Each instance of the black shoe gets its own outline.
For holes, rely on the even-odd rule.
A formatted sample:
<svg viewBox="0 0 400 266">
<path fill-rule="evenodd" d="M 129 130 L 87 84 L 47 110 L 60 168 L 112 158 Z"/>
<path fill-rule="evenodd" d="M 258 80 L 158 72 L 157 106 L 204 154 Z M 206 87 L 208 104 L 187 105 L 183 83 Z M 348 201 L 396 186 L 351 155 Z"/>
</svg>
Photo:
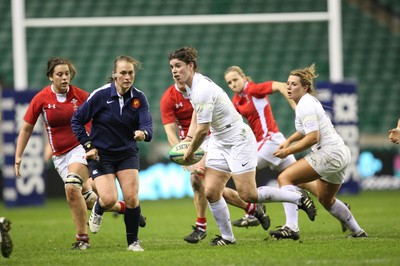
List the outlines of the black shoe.
<svg viewBox="0 0 400 266">
<path fill-rule="evenodd" d="M 230 241 L 225 239 L 218 235 L 216 235 L 217 237 L 213 239 L 212 239 L 210 244 L 213 246 L 223 246 L 236 244 L 236 242 L 234 241 Z"/>
<path fill-rule="evenodd" d="M 82 241 L 77 241 L 77 242 L 73 244 L 72 250 L 86 250 L 90 248 L 90 244 L 86 242 Z"/>
<path fill-rule="evenodd" d="M 206 232 L 201 230 L 198 228 L 194 226 L 192 226 L 193 230 L 194 231 L 183 239 L 189 243 L 197 243 L 206 237 Z"/>
<path fill-rule="evenodd" d="M 238 227 L 246 227 L 246 228 L 250 226 L 258 226 L 260 223 L 257 218 L 251 215 L 245 214 L 243 217 L 237 220 L 232 222 L 232 225 Z"/>
<path fill-rule="evenodd" d="M 256 209 L 253 215 L 257 218 L 264 230 L 268 230 L 270 226 L 270 220 L 269 216 L 265 214 L 266 209 L 264 204 L 257 204 L 256 207 Z"/>
<path fill-rule="evenodd" d="M 317 215 L 317 211 L 315 206 L 312 200 L 309 195 L 305 190 L 302 190 L 298 192 L 301 193 L 300 205 L 298 205 L 298 208 L 304 210 L 307 214 L 310 220 L 313 221 L 315 220 L 315 216 Z"/>
<path fill-rule="evenodd" d="M 141 214 L 140 215 L 139 222 L 139 226 L 143 228 L 144 227 L 146 226 L 146 217 Z"/>
<path fill-rule="evenodd" d="M 284 226 L 285 227 L 282 227 L 277 230 L 271 230 L 269 233 L 272 238 L 281 239 L 289 239 L 298 240 L 300 237 L 299 231 L 294 231 L 288 227 Z"/>
<path fill-rule="evenodd" d="M 362 229 L 357 233 L 351 234 L 346 238 L 367 238 L 368 236 L 366 232 Z"/>
<path fill-rule="evenodd" d="M 0 232 L 1 252 L 3 256 L 3 257 L 8 258 L 12 252 L 13 246 L 11 238 L 9 232 L 11 229 L 11 225 L 10 227 L 11 222 L 10 220 L 4 217 L 0 217 Z"/>
<path fill-rule="evenodd" d="M 345 222 L 340 221 L 341 227 L 343 233 L 347 231 L 348 229 L 348 228 Z M 349 204 L 344 202 L 344 203 L 349 210 L 351 210 L 351 208 Z"/>
</svg>

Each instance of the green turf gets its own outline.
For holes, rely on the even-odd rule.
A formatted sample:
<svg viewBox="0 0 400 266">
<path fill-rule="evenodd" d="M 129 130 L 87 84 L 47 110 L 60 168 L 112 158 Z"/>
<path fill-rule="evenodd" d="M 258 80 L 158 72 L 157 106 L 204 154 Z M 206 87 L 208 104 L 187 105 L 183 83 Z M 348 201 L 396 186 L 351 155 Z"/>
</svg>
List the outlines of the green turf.
<svg viewBox="0 0 400 266">
<path fill-rule="evenodd" d="M 304 212 L 299 213 L 301 233 L 300 241 L 264 239 L 269 235 L 260 227 L 246 228 L 233 228 L 237 242 L 236 246 L 214 247 L 209 245 L 211 238 L 219 232 L 210 213 L 208 213 L 208 236 L 200 244 L 187 244 L 182 238 L 191 232 L 191 226 L 195 220 L 195 213 L 191 199 L 162 200 L 158 201 L 145 201 L 141 203 L 142 211 L 147 218 L 147 226 L 140 230 L 140 237 L 145 252 L 137 253 L 126 251 L 125 229 L 122 215 L 116 218 L 110 213 L 106 214 L 101 230 L 97 235 L 90 234 L 91 249 L 86 251 L 77 251 L 71 250 L 75 232 L 69 210 L 64 199 L 48 200 L 44 207 L 5 209 L 3 205 L 0 206 L 0 216 L 6 216 L 12 220 L 11 236 L 14 244 L 14 249 L 9 259 L 0 257 L 0 265 L 150 265 L 154 266 L 163 265 L 314 265 L 400 265 L 400 191 L 381 191 L 373 192 L 367 191 L 355 196 L 343 195 L 338 198 L 351 204 L 352 211 L 362 228 L 371 236 L 367 239 L 349 239 L 341 231 L 339 222 L 332 217 L 317 203 L 318 215 L 314 223 L 309 221 Z M 266 206 L 272 221 L 271 229 L 284 223 L 283 209 L 281 203 L 271 203 Z M 232 220 L 239 218 L 244 214 L 242 210 L 230 206 Z"/>
</svg>

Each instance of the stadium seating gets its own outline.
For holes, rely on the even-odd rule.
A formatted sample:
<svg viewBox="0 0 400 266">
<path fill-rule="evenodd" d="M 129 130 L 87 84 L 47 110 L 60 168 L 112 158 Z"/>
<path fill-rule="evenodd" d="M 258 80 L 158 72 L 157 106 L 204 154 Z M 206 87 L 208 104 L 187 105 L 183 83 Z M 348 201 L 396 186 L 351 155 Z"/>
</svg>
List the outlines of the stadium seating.
<svg viewBox="0 0 400 266">
<path fill-rule="evenodd" d="M 143 90 L 149 99 L 155 124 L 156 139 L 165 140 L 159 113 L 159 100 L 163 92 L 172 82 L 167 56 L 174 49 L 186 45 L 192 45 L 198 49 L 200 70 L 229 92 L 223 78 L 223 72 L 229 65 L 239 65 L 257 82 L 274 79 L 285 82 L 289 71 L 295 68 L 307 66 L 315 62 L 319 71 L 319 80 L 329 80 L 328 46 L 327 22 L 313 22 L 311 23 L 298 23 L 168 26 L 164 26 L 57 28 L 28 28 L 27 33 L 29 76 L 29 87 L 38 90 L 48 83 L 45 74 L 46 60 L 52 56 L 64 56 L 70 58 L 79 70 L 74 84 L 91 91 L 105 83 L 112 70 L 114 57 L 122 53 L 130 54 L 142 62 L 144 69 L 137 74 L 136 84 L 139 89 Z M 357 82 L 359 95 L 360 132 L 373 134 L 386 133 L 395 123 L 400 113 L 400 87 L 396 83 L 400 61 L 400 37 L 363 12 L 360 8 L 349 1 L 342 1 L 344 72 L 346 78 Z M 169 15 L 243 13 L 326 11 L 326 1 L 303 0 L 300 6 L 296 0 L 271 1 L 249 0 L 245 2 L 240 0 L 215 1 L 211 0 L 196 1 L 160 0 L 117 1 L 99 0 L 94 4 L 89 1 L 73 0 L 61 2 L 38 0 L 28 0 L 26 4 L 26 15 L 31 18 L 48 17 L 71 17 Z M 1 1 L 0 6 L 0 52 L 3 61 L 0 67 L 1 78 L 7 86 L 12 85 L 12 58 L 10 1 Z M 283 98 L 275 94 L 271 99 L 274 113 L 281 130 L 286 134 L 293 132 L 293 112 Z M 389 6 L 399 15 L 400 4 L 395 0 L 378 0 L 381 4 Z"/>
</svg>

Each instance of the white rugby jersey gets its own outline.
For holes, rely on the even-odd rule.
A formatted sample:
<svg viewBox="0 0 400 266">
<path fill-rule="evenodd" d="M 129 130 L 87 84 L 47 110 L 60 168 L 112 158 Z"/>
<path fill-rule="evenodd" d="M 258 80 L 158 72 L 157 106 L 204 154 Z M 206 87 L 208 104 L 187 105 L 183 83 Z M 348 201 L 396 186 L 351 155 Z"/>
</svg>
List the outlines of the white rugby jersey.
<svg viewBox="0 0 400 266">
<path fill-rule="evenodd" d="M 314 150 L 320 147 L 336 145 L 343 145 L 344 143 L 343 139 L 336 131 L 330 119 L 323 108 L 320 102 L 313 96 L 308 93 L 302 96 L 297 105 L 295 111 L 296 116 L 295 119 L 295 126 L 297 131 L 304 135 L 314 131 L 319 130 L 320 132 L 320 138 L 319 142 L 312 146 L 311 149 Z"/>
<path fill-rule="evenodd" d="M 211 122 L 210 132 L 216 136 L 222 133 L 227 129 L 239 123 L 244 123 L 241 115 L 236 111 L 229 97 L 224 90 L 207 77 L 195 72 L 193 77 L 192 86 L 191 88 L 187 86 L 187 91 L 197 115 L 197 122 L 198 124 Z"/>
</svg>

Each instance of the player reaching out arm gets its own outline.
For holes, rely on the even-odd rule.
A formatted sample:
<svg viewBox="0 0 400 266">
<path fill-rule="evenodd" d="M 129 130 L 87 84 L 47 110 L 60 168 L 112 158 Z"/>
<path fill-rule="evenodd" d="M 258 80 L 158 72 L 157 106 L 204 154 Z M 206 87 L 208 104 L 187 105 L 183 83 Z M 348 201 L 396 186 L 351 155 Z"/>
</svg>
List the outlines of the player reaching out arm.
<svg viewBox="0 0 400 266">
<path fill-rule="evenodd" d="M 400 144 L 400 117 L 397 124 L 397 128 L 392 128 L 394 129 L 389 130 L 389 137 L 390 141 L 396 144 Z"/>
</svg>

